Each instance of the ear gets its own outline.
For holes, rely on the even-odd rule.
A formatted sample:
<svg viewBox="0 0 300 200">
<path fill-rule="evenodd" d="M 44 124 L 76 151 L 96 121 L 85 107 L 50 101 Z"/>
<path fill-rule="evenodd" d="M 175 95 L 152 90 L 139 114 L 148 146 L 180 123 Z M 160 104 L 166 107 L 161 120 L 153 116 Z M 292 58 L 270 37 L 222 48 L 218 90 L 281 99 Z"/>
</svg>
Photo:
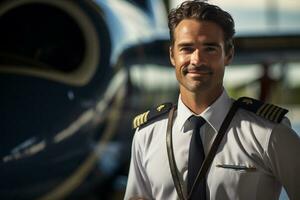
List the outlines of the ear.
<svg viewBox="0 0 300 200">
<path fill-rule="evenodd" d="M 173 51 L 173 47 L 171 45 L 169 48 L 169 54 L 170 60 L 173 66 L 175 66 L 175 63 Z"/>
<path fill-rule="evenodd" d="M 229 65 L 232 61 L 234 56 L 234 47 L 232 47 L 229 51 L 226 56 L 225 65 L 225 66 Z"/>
</svg>

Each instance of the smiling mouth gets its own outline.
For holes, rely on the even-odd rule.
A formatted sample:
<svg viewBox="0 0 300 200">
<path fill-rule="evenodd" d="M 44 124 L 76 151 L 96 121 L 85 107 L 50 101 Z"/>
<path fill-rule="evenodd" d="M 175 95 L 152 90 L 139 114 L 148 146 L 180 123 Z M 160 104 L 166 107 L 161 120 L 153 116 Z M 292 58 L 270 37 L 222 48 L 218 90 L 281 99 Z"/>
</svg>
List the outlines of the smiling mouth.
<svg viewBox="0 0 300 200">
<path fill-rule="evenodd" d="M 206 71 L 202 70 L 189 70 L 188 69 L 187 74 L 194 74 L 198 75 L 196 74 L 203 75 L 210 75 L 213 73 L 210 71 L 204 70 Z"/>
<path fill-rule="evenodd" d="M 195 75 L 211 75 L 213 74 L 209 67 L 205 66 L 198 67 L 194 66 L 187 66 L 189 67 L 185 68 L 183 72 L 186 74 Z"/>
<path fill-rule="evenodd" d="M 198 77 L 209 76 L 213 74 L 212 72 L 207 70 L 191 69 L 192 70 L 187 70 L 186 73 L 186 75 L 188 75 L 192 77 Z"/>
</svg>

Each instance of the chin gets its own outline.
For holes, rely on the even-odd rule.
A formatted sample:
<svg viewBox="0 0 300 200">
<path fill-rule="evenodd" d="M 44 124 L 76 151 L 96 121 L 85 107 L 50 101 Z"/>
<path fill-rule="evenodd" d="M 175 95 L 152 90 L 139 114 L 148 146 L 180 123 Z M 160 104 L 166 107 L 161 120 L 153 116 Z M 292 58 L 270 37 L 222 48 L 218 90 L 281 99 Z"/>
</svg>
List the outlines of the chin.
<svg viewBox="0 0 300 200">
<path fill-rule="evenodd" d="M 205 91 L 209 89 L 206 84 L 200 83 L 202 84 L 198 83 L 200 84 L 192 84 L 187 87 L 187 88 L 190 92 L 197 93 Z"/>
</svg>

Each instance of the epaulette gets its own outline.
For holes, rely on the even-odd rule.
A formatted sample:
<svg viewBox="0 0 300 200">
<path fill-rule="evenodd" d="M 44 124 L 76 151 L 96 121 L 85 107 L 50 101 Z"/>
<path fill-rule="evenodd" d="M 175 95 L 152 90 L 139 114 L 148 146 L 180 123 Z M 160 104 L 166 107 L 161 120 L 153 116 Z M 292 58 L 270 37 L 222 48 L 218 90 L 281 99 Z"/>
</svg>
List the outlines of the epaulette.
<svg viewBox="0 0 300 200">
<path fill-rule="evenodd" d="M 142 125 L 144 125 L 149 122 L 167 112 L 172 108 L 172 103 L 166 103 L 162 104 L 141 114 L 138 115 L 134 118 L 132 126 L 133 128 L 134 129 Z"/>
<path fill-rule="evenodd" d="M 288 110 L 277 106 L 272 104 L 265 103 L 261 101 L 252 98 L 246 97 L 241 97 L 236 102 L 238 106 L 249 111 L 256 113 L 257 115 L 276 123 L 282 122 L 281 121 L 286 113 L 288 112 Z"/>
</svg>

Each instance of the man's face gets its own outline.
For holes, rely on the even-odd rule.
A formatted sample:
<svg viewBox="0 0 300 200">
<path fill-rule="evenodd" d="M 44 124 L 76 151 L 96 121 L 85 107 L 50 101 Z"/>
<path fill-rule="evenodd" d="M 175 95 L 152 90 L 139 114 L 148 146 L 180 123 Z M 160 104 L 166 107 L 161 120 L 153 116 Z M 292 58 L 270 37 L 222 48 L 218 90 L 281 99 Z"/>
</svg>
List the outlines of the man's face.
<svg viewBox="0 0 300 200">
<path fill-rule="evenodd" d="M 204 91 L 214 94 L 221 93 L 223 86 L 223 79 L 225 66 L 230 63 L 232 52 L 225 56 L 223 30 L 218 25 L 213 22 L 207 21 L 198 21 L 194 19 L 183 19 L 177 26 L 174 31 L 174 43 L 170 50 L 170 60 L 176 71 L 176 76 L 180 86 L 181 94 L 185 92 L 191 92 L 196 94 L 200 94 Z"/>
</svg>

